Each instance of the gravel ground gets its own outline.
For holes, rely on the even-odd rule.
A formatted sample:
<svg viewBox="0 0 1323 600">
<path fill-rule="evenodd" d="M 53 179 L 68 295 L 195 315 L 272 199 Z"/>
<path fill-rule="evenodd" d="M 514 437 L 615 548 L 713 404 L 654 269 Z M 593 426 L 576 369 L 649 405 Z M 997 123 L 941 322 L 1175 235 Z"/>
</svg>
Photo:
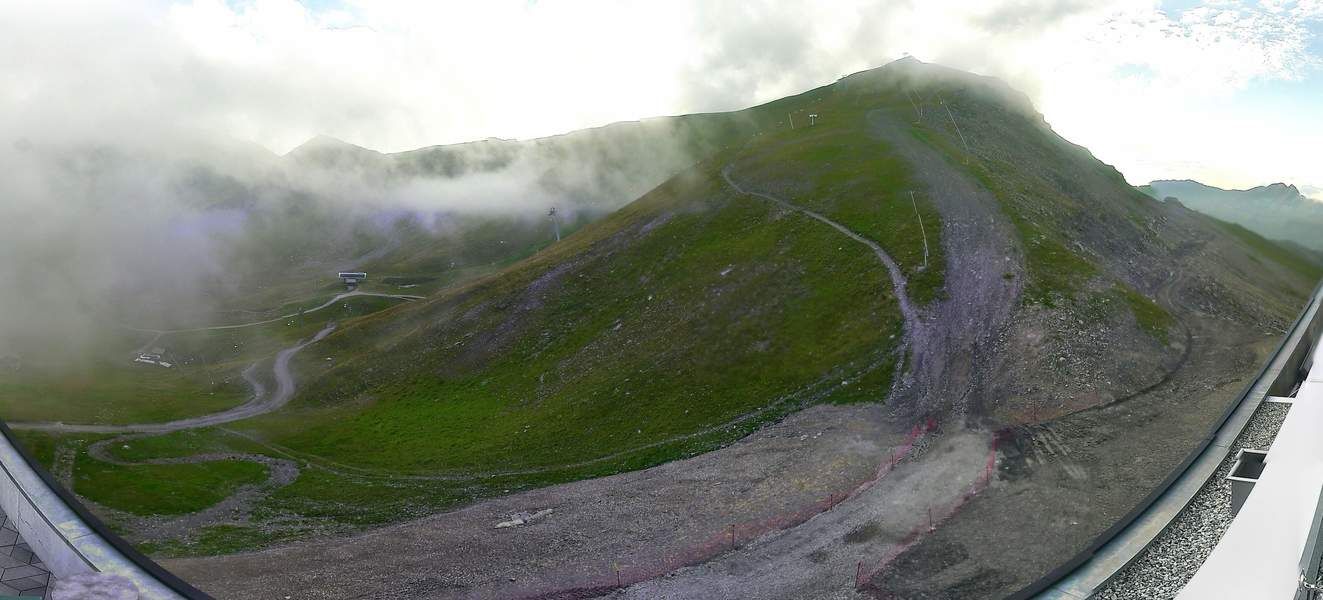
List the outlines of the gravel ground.
<svg viewBox="0 0 1323 600">
<path fill-rule="evenodd" d="M 479 502 L 464 508 L 347 537 L 312 540 L 256 552 L 211 557 L 161 560 L 166 568 L 218 598 L 259 600 L 290 596 L 302 600 L 451 598 L 472 599 L 536 597 L 546 592 L 576 589 L 614 579 L 612 567 L 618 567 L 627 581 L 701 549 L 715 536 L 724 536 L 732 524 L 762 523 L 822 502 L 831 493 L 841 494 L 876 476 L 880 463 L 908 441 L 906 431 L 895 432 L 882 405 L 811 406 L 722 449 L 651 468 L 537 489 Z M 548 509 L 553 512 L 525 526 L 495 528 L 520 512 L 535 513 Z M 922 458 L 913 468 L 931 469 L 947 457 Z M 857 499 L 841 502 L 833 512 L 851 510 Z"/>
<path fill-rule="evenodd" d="M 1231 451 L 1209 480 L 1168 528 L 1162 532 L 1136 560 L 1124 569 L 1106 586 L 1092 597 L 1098 600 L 1173 599 L 1215 547 L 1232 520 L 1230 484 L 1224 479 L 1235 460 L 1237 451 L 1242 448 L 1263 449 L 1269 447 L 1286 416 L 1290 405 L 1264 402 L 1255 412 L 1245 429 L 1234 443 Z"/>
<path fill-rule="evenodd" d="M 823 600 L 845 600 L 862 597 L 857 591 L 859 572 L 873 570 L 882 558 L 899 553 L 909 543 L 908 537 L 932 523 L 933 515 L 920 507 L 936 505 L 938 523 L 979 480 L 986 467 L 991 442 L 987 433 L 965 430 L 924 437 L 925 447 L 854 498 L 794 528 L 766 535 L 737 550 L 656 579 L 642 582 L 609 596 L 613 600 L 702 600 L 720 598 L 748 600 L 808 599 Z"/>
</svg>

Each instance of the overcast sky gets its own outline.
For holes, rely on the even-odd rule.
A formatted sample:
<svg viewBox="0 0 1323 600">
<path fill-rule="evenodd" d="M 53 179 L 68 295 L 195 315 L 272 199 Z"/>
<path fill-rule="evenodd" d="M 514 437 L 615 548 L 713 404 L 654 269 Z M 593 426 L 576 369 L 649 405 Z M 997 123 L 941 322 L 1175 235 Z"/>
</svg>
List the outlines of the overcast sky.
<svg viewBox="0 0 1323 600">
<path fill-rule="evenodd" d="M 233 137 L 283 152 L 320 132 L 385 152 L 493 136 L 525 138 L 647 116 L 740 108 L 833 81 L 840 76 L 912 54 L 921 59 L 1001 77 L 1030 95 L 1056 130 L 1118 167 L 1136 184 L 1157 178 L 1193 178 L 1221 186 L 1242 187 L 1277 181 L 1297 183 L 1323 198 L 1318 142 L 1323 139 L 1323 0 L 1178 2 L 1057 0 L 853 0 L 848 2 L 725 0 L 485 0 L 468 2 L 369 0 L 28 1 L 0 0 L 0 137 L 155 144 L 188 139 Z"/>
</svg>

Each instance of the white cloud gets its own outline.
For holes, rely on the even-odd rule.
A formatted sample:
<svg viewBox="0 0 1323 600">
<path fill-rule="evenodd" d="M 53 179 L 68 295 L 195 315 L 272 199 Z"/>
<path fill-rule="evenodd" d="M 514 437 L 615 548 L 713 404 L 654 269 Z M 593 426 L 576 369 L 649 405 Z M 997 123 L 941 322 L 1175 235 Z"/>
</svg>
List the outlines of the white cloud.
<svg viewBox="0 0 1323 600">
<path fill-rule="evenodd" d="M 1311 199 L 1319 202 L 1323 202 L 1323 187 L 1319 187 L 1306 185 L 1300 188 L 1302 194 Z"/>
<path fill-rule="evenodd" d="M 1323 15 L 1323 0 L 1222 2 L 1167 15 L 1151 0 L 850 1 L 828 4 L 806 1 L 772 2 L 498 0 L 463 2 L 349 0 L 314 12 L 294 0 L 204 0 L 136 6 L 109 1 L 23 3 L 0 2 L 0 135 L 178 142 L 179 138 L 230 135 L 282 151 L 319 132 L 385 151 L 492 136 L 530 137 L 653 115 L 736 108 L 795 92 L 907 54 L 1001 77 L 1030 94 L 1061 133 L 1092 148 L 1137 181 L 1153 177 L 1197 175 L 1215 183 L 1242 185 L 1287 178 L 1323 186 L 1323 177 L 1302 159 L 1323 129 L 1323 110 L 1266 119 L 1235 104 L 1236 97 L 1264 83 L 1317 76 L 1320 58 L 1308 52 Z"/>
</svg>

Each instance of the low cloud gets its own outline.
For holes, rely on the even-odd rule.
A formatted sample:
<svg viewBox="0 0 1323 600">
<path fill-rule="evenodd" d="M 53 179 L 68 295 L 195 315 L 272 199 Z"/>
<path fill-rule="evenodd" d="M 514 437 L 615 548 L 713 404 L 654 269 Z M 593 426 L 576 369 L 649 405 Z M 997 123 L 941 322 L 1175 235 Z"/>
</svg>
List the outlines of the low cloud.
<svg viewBox="0 0 1323 600">
<path fill-rule="evenodd" d="M 0 63 L 7 75 L 0 97 L 3 114 L 44 136 L 96 136 L 112 140 L 231 136 L 284 152 L 316 134 L 327 134 L 378 150 L 393 151 L 494 136 L 528 138 L 645 116 L 738 108 L 793 93 L 908 54 L 1004 78 L 1049 107 L 1052 121 L 1081 119 L 1062 105 L 1105 106 L 1087 99 L 1138 88 L 1152 96 L 1227 95 L 1259 81 L 1296 80 L 1316 71 L 1320 58 L 1310 52 L 1323 12 L 1316 2 L 1226 3 L 1167 13 L 1150 1 L 1032 0 L 906 2 L 855 0 L 826 6 L 806 0 L 732 3 L 496 0 L 480 3 L 345 0 L 311 9 L 295 0 L 196 0 L 140 7 L 108 1 L 28 3 L 0 2 Z M 1137 68 L 1148 74 L 1141 82 L 1130 76 Z"/>
<path fill-rule="evenodd" d="M 640 195 L 692 160 L 664 122 L 621 130 L 619 134 L 569 137 L 530 143 L 496 142 L 385 155 L 325 138 L 284 157 L 245 144 L 177 144 L 151 148 L 138 144 L 20 142 L 0 149 L 0 163 L 12 168 L 12 176 L 0 178 L 0 221 L 12 225 L 0 237 L 0 299 L 0 356 L 74 357 L 96 351 L 97 336 L 124 324 L 151 327 L 195 326 L 215 320 L 214 309 L 237 301 L 255 309 L 262 302 L 243 300 L 286 278 L 318 277 L 399 248 L 410 228 L 427 230 L 434 240 L 465 232 L 458 224 L 484 219 L 551 235 L 546 211 L 555 206 L 563 220 L 610 211 Z M 646 126 L 652 134 L 636 134 Z"/>
<path fill-rule="evenodd" d="M 1221 2 L 1180 12 L 1164 10 L 1150 0 L 849 1 L 844 2 L 558 1 L 496 0 L 478 3 L 346 0 L 309 6 L 293 0 L 196 0 L 135 5 L 109 1 L 0 2 L 0 165 L 0 221 L 12 225 L 0 238 L 0 280 L 11 282 L 0 293 L 0 337 L 19 344 L 73 334 L 117 295 L 144 290 L 186 298 L 225 274 L 227 250 L 248 226 L 254 209 L 310 198 L 346 213 L 379 215 L 463 213 L 541 215 L 550 204 L 569 207 L 592 196 L 612 208 L 688 160 L 676 147 L 620 149 L 635 160 L 627 171 L 599 170 L 588 157 L 551 164 L 530 155 L 462 177 L 419 175 L 382 179 L 372 169 L 292 169 L 280 155 L 319 133 L 385 152 L 498 136 L 524 139 L 653 115 L 736 109 L 795 93 L 906 55 L 1002 78 L 1030 95 L 1056 129 L 1120 168 L 1136 183 L 1163 177 L 1193 177 L 1230 188 L 1287 180 L 1319 198 L 1323 179 L 1312 160 L 1323 128 L 1315 97 L 1267 112 L 1243 98 L 1257 86 L 1319 77 L 1318 35 L 1323 8 L 1317 1 Z"/>
</svg>

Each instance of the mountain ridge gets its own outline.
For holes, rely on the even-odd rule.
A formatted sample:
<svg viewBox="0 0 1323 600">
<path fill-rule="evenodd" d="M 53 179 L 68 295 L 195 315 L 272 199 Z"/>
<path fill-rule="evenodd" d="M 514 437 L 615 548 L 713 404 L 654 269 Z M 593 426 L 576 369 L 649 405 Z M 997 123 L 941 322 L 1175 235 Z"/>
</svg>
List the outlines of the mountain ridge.
<svg viewBox="0 0 1323 600">
<path fill-rule="evenodd" d="M 1237 224 L 1268 238 L 1293 242 L 1317 251 L 1323 251 L 1323 237 L 1317 234 L 1323 226 L 1323 203 L 1306 196 L 1295 184 L 1275 183 L 1242 190 L 1227 190 L 1192 180 L 1158 180 L 1137 189 L 1157 199 L 1176 197 L 1182 204 L 1221 220 Z"/>
<path fill-rule="evenodd" d="M 297 368 L 314 379 L 289 406 L 290 415 L 254 421 L 252 430 L 279 445 L 365 468 L 465 476 L 501 469 L 488 494 L 642 468 L 740 443 L 747 432 L 825 404 L 883 406 L 884 416 L 853 416 L 892 432 L 934 427 L 934 445 L 966 440 L 962 450 L 906 459 L 925 472 L 972 460 L 982 473 L 987 446 L 997 442 L 995 483 L 894 559 L 861 573 L 861 588 L 886 598 L 944 589 L 957 598 L 1006 596 L 1081 547 L 1166 475 L 1164 460 L 1196 441 L 1233 392 L 1230 385 L 1191 397 L 1178 391 L 1208 376 L 1226 382 L 1248 374 L 1265 330 L 1281 327 L 1309 288 L 1308 277 L 1263 251 L 1271 242 L 1232 235 L 1198 212 L 1154 201 L 1131 188 L 1117 170 L 1053 132 L 1039 114 L 997 81 L 907 60 L 750 109 L 751 135 L 696 162 L 619 210 L 498 273 L 339 327 L 319 349 L 335 361 L 303 358 Z M 808 559 L 792 551 L 763 567 L 836 586 L 861 557 L 882 556 L 898 534 L 885 533 Z M 685 521 L 631 534 L 660 553 L 684 553 L 679 538 L 705 538 L 706 512 L 694 508 Z M 743 582 L 770 597 L 822 595 L 771 577 Z M 607 508 L 652 524 L 656 506 L 619 499 Z M 878 259 L 849 236 L 869 240 L 894 261 L 902 286 L 893 286 Z M 502 546 L 503 560 L 534 562 L 551 559 L 538 548 Z M 361 430 L 392 432 L 372 448 L 341 449 Z M 1045 531 L 1043 514 L 1067 515 L 1080 525 L 1066 533 Z M 843 304 L 826 282 L 843 277 L 864 284 Z M 864 523 L 825 523 L 820 539 L 839 540 Z M 500 596 L 510 582 L 484 576 L 474 593 Z M 666 479 L 654 493 L 668 498 L 690 484 Z M 903 319 L 898 293 L 907 294 L 918 318 Z M 891 507 L 885 482 L 868 505 Z M 576 561 L 595 561 L 595 546 L 576 550 Z M 340 490 L 318 501 L 354 504 Z M 749 519 L 778 518 L 751 504 Z M 1163 458 L 1135 465 L 1134 452 Z M 1225 342 L 1216 348 L 1197 341 L 1215 335 Z M 1012 558 L 996 550 L 1009 545 L 1023 549 Z M 473 572 L 503 571 L 474 563 Z M 718 469 L 704 475 L 728 482 Z"/>
<path fill-rule="evenodd" d="M 325 537 L 391 523 L 404 535 L 390 579 L 403 596 L 435 592 L 437 564 L 462 575 L 449 588 L 484 597 L 583 597 L 646 581 L 621 593 L 645 597 L 689 597 L 721 581 L 689 579 L 695 572 L 724 574 L 729 596 L 1003 597 L 1012 594 L 1087 545 L 1159 482 L 1217 418 L 1318 276 L 1260 236 L 1236 234 L 1206 215 L 1140 194 L 1117 170 L 1055 132 L 1024 96 L 999 81 L 909 59 L 734 113 L 650 120 L 570 134 L 544 144 L 489 144 L 487 154 L 429 148 L 381 167 L 384 177 L 498 172 L 536 157 L 552 157 L 546 175 L 586 157 L 601 161 L 667 159 L 649 168 L 599 171 L 620 178 L 615 194 L 643 187 L 638 196 L 566 236 L 411 302 L 340 321 L 334 332 L 290 361 L 300 389 L 282 410 L 243 422 L 242 432 L 205 431 L 140 440 L 106 451 L 141 459 L 227 452 L 298 458 L 306 467 L 293 483 L 255 499 L 254 520 L 158 545 L 175 556 L 235 553 L 173 563 L 203 588 L 260 595 L 276 584 L 313 587 L 339 597 L 362 593 L 364 567 L 380 569 L 379 552 L 353 552 L 373 534 L 341 540 L 345 561 L 325 561 Z M 492 524 L 531 507 L 554 509 L 535 526 L 492 536 Z M 438 263 L 422 262 L 418 275 L 445 273 Z M 272 560 L 301 567 L 273 574 Z"/>
<path fill-rule="evenodd" d="M 1262 194 L 1269 194 L 1290 200 L 1301 199 L 1317 201 L 1303 193 L 1297 185 L 1283 182 L 1276 182 L 1242 189 L 1228 188 L 1222 188 L 1203 183 L 1192 179 L 1163 179 L 1150 182 L 1147 186 L 1181 184 L 1193 185 L 1206 190 L 1231 193 Z"/>
</svg>

